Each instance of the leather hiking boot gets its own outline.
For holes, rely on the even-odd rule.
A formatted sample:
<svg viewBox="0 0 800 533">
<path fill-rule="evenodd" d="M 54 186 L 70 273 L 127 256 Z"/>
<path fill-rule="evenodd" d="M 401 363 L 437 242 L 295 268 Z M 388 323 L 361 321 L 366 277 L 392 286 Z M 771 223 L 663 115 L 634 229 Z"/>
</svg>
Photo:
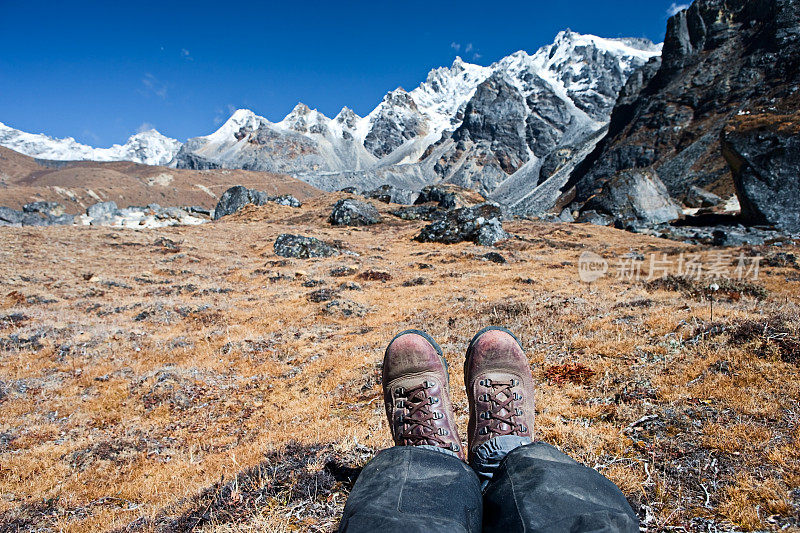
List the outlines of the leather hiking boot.
<svg viewBox="0 0 800 533">
<path fill-rule="evenodd" d="M 508 330 L 496 327 L 489 327 L 478 332 L 472 340 L 467 351 L 464 369 L 465 383 L 470 409 L 468 429 L 468 441 L 470 460 L 477 447 L 495 437 L 510 435 L 533 439 L 534 417 L 534 384 L 528 360 L 515 336 Z"/>
<path fill-rule="evenodd" d="M 437 343 L 425 333 L 417 330 L 408 330 L 397 335 L 390 343 L 385 352 L 382 372 L 385 409 L 395 445 L 406 446 L 431 445 L 454 451 L 460 459 L 465 460 L 463 449 L 458 433 L 449 392 L 449 381 L 447 364 Z"/>
</svg>

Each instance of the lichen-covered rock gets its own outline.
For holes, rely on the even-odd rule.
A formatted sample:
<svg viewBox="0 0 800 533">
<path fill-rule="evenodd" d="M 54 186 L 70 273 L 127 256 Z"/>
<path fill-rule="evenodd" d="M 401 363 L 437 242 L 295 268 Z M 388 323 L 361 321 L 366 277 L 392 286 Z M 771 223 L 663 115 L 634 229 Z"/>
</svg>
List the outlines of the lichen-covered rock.
<svg viewBox="0 0 800 533">
<path fill-rule="evenodd" d="M 490 246 L 501 240 L 510 237 L 503 229 L 500 221 L 502 217 L 501 209 L 496 204 L 485 203 L 476 206 L 457 209 L 446 212 L 445 216 L 425 227 L 415 239 L 420 242 L 438 242 L 450 244 L 466 241 L 471 241 L 481 245 Z"/>
<path fill-rule="evenodd" d="M 316 238 L 307 236 L 288 234 L 280 234 L 274 244 L 274 250 L 277 255 L 284 257 L 305 259 L 315 257 L 328 257 L 338 255 L 342 252 L 338 248 Z"/>
<path fill-rule="evenodd" d="M 329 222 L 333 225 L 362 226 L 376 224 L 382 221 L 381 216 L 377 209 L 371 204 L 352 199 L 342 199 L 335 204 L 329 217 Z"/>
<path fill-rule="evenodd" d="M 291 195 L 271 196 L 264 192 L 246 188 L 246 187 L 239 185 L 230 188 L 223 193 L 214 211 L 214 221 L 222 217 L 239 211 L 246 205 L 264 205 L 269 202 L 294 207 L 301 207 L 301 202 Z"/>
</svg>

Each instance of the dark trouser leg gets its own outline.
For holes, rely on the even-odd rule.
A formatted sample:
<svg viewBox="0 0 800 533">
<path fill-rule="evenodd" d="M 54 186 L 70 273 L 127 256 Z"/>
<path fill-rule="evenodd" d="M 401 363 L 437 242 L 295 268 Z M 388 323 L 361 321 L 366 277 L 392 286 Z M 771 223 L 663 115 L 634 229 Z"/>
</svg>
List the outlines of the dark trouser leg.
<svg viewBox="0 0 800 533">
<path fill-rule="evenodd" d="M 484 531 L 508 533 L 520 531 L 531 532 L 622 532 L 639 533 L 638 520 L 620 490 L 597 471 L 582 465 L 545 443 L 539 442 L 517 448 L 508 453 L 484 493 Z"/>
<path fill-rule="evenodd" d="M 346 503 L 339 531 L 350 533 L 373 532 L 387 533 L 402 532 L 462 532 L 477 533 L 481 531 L 481 494 L 479 481 L 472 469 L 451 454 L 419 447 L 399 446 L 382 451 L 364 467 Z"/>
</svg>

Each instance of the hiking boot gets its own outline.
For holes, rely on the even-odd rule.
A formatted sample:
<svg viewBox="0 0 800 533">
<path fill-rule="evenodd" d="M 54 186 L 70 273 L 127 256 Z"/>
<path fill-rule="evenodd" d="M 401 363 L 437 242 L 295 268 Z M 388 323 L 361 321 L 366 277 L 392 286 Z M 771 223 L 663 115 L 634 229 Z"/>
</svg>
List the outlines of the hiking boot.
<svg viewBox="0 0 800 533">
<path fill-rule="evenodd" d="M 447 364 L 437 343 L 425 333 L 417 330 L 407 330 L 397 335 L 390 343 L 385 352 L 382 375 L 385 407 L 394 443 L 399 446 L 416 446 L 425 445 L 438 447 L 454 452 L 461 460 L 465 459 L 462 445 L 458 433 L 449 392 L 449 381 Z"/>
<path fill-rule="evenodd" d="M 510 441 L 519 442 L 533 441 L 534 415 L 534 384 L 528 361 L 517 338 L 505 328 L 489 327 L 478 332 L 472 340 L 467 351 L 464 369 L 465 383 L 470 409 L 468 429 L 468 449 L 471 462 L 478 447 L 496 437 L 507 436 L 518 437 Z"/>
</svg>

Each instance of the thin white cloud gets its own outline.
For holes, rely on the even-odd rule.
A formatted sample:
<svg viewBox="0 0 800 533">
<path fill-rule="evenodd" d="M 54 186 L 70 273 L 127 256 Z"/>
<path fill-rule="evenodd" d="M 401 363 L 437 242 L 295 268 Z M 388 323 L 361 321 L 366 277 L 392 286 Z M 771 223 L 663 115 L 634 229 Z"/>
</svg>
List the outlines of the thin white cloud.
<svg viewBox="0 0 800 533">
<path fill-rule="evenodd" d="M 666 12 L 668 17 L 672 17 L 681 11 L 686 9 L 690 7 L 690 4 L 678 4 L 674 2 L 667 8 Z"/>
<path fill-rule="evenodd" d="M 155 129 L 155 127 L 152 123 L 146 122 L 144 122 L 138 126 L 136 130 L 136 133 L 140 133 L 151 130 Z"/>
<path fill-rule="evenodd" d="M 145 73 L 142 82 L 145 89 L 142 94 L 153 94 L 162 99 L 166 99 L 167 95 L 167 85 L 150 73 Z"/>
<path fill-rule="evenodd" d="M 473 54 L 473 60 L 478 60 L 483 57 L 482 54 L 476 52 L 476 53 Z"/>
<path fill-rule="evenodd" d="M 181 51 L 181 56 L 185 59 L 189 61 L 193 61 L 193 58 L 188 50 L 184 48 L 182 48 Z"/>
<path fill-rule="evenodd" d="M 223 108 L 217 108 L 215 111 L 215 115 L 213 119 L 214 125 L 217 126 L 221 124 L 227 120 L 238 108 L 232 104 L 228 104 Z"/>
<path fill-rule="evenodd" d="M 455 42 L 451 42 L 450 47 L 456 51 L 458 52 L 461 48 L 461 44 Z"/>
<path fill-rule="evenodd" d="M 465 48 L 465 53 L 468 53 L 472 51 L 473 49 L 473 45 L 472 43 L 468 43 Z"/>
</svg>

